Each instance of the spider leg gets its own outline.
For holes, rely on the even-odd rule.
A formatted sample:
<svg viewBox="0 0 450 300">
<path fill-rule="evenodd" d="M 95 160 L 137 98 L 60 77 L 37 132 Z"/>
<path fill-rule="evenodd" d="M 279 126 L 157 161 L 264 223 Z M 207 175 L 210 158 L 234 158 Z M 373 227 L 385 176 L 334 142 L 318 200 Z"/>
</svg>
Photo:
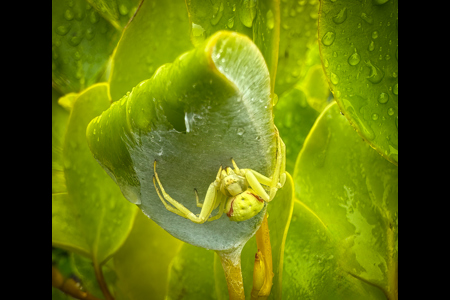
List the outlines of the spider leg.
<svg viewBox="0 0 450 300">
<path fill-rule="evenodd" d="M 268 195 L 255 175 L 254 176 L 253 170 L 247 169 L 245 169 L 245 176 L 249 184 L 252 188 L 264 201 L 269 202 L 273 199 Z"/>
<path fill-rule="evenodd" d="M 207 221 L 213 221 L 220 218 L 222 215 L 223 214 L 226 202 L 226 198 L 225 195 L 224 195 L 220 193 L 220 194 L 217 195 L 216 201 L 220 201 L 220 205 L 218 213 L 214 216 L 208 219 Z"/>
<path fill-rule="evenodd" d="M 206 195 L 204 200 L 202 204 L 202 209 L 198 217 L 184 206 L 166 193 L 161 183 L 158 175 L 156 171 L 156 159 L 154 162 L 154 180 L 153 180 L 155 188 L 160 198 L 165 206 L 168 210 L 186 218 L 190 220 L 195 223 L 204 223 L 208 218 L 214 208 L 216 200 L 217 194 L 217 190 L 214 182 L 210 184 Z M 168 205 L 164 200 L 165 199 L 176 208 L 174 208 Z M 159 191 L 156 182 L 158 183 L 161 193 Z M 197 194 L 197 205 L 199 203 Z"/>
</svg>

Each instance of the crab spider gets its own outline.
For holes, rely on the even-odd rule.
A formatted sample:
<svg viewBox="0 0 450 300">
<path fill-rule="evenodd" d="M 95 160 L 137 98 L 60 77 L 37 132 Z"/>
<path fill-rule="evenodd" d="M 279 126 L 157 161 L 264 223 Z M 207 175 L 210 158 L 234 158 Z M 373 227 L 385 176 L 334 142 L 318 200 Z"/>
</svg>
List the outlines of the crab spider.
<svg viewBox="0 0 450 300">
<path fill-rule="evenodd" d="M 200 203 L 197 191 L 194 188 L 197 206 L 202 208 L 200 214 L 197 215 L 193 213 L 180 203 L 167 194 L 162 185 L 156 170 L 157 160 L 154 161 L 154 171 L 153 182 L 158 195 L 167 210 L 179 215 L 190 220 L 195 223 L 201 224 L 207 221 L 211 221 L 219 219 L 222 215 L 224 211 L 231 221 L 243 221 L 249 219 L 257 214 L 264 206 L 264 202 L 268 202 L 272 201 L 276 193 L 277 189 L 282 187 L 286 181 L 285 166 L 286 161 L 285 154 L 285 145 L 281 139 L 277 131 L 277 156 L 274 174 L 269 178 L 251 169 L 241 169 L 236 165 L 235 160 L 231 159 L 234 170 L 230 167 L 224 168 L 220 167 L 215 180 L 210 185 L 208 189 L 203 203 Z M 217 208 L 220 205 L 218 212 L 215 216 L 210 216 L 213 210 Z M 268 187 L 269 195 L 266 191 L 263 185 Z M 174 206 L 169 205 L 168 202 Z"/>
</svg>

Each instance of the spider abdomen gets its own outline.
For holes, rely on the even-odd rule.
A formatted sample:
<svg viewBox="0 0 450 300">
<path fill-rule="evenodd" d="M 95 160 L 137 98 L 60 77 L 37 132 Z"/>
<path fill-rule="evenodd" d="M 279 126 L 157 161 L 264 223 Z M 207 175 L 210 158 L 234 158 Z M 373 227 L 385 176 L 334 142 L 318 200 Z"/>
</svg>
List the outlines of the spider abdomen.
<svg viewBox="0 0 450 300">
<path fill-rule="evenodd" d="M 264 206 L 264 200 L 256 194 L 256 192 L 249 188 L 245 191 L 233 197 L 229 198 L 226 204 L 225 210 L 227 215 L 231 221 L 243 221 L 249 219 L 259 213 Z"/>
</svg>

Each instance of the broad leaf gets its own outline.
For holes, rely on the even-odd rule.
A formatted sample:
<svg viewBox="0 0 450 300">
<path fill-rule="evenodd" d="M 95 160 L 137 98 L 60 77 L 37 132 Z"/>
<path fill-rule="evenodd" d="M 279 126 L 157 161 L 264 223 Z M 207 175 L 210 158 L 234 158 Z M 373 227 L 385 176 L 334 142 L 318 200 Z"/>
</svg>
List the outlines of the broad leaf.
<svg viewBox="0 0 450 300">
<path fill-rule="evenodd" d="M 310 1 L 284 0 L 279 2 L 280 8 L 280 31 L 278 60 L 277 75 L 275 85 L 275 91 L 279 96 L 290 89 L 303 77 L 308 66 L 308 57 L 310 50 L 317 44 L 317 22 L 319 5 L 319 1 L 314 0 Z"/>
<path fill-rule="evenodd" d="M 189 21 L 184 1 L 174 0 L 147 0 L 142 2 L 134 17 L 123 31 L 122 36 L 115 50 L 112 60 L 112 65 L 111 76 L 109 80 L 112 101 L 117 101 L 141 81 L 150 78 L 153 74 L 161 65 L 171 62 L 178 56 L 184 52 L 193 48 L 189 38 Z"/>
<path fill-rule="evenodd" d="M 97 82 L 104 71 L 108 60 L 120 36 L 120 32 L 104 19 L 84 0 L 62 1 L 52 0 L 52 86 L 63 94 L 74 92 L 79 92 Z"/>
<path fill-rule="evenodd" d="M 332 234 L 327 227 L 309 208 L 296 199 L 295 203 L 290 226 L 285 247 L 283 278 L 283 299 L 352 299 L 383 300 L 387 298 L 380 289 L 354 277 L 343 270 L 340 266 L 340 255 L 339 248 Z"/>
<path fill-rule="evenodd" d="M 117 277 L 116 284 L 116 299 L 121 300 L 137 300 L 150 298 L 153 299 L 164 299 L 167 291 L 167 283 L 170 263 L 183 243 L 179 240 L 171 236 L 154 222 L 139 211 L 137 215 L 132 229 L 126 241 L 113 257 L 114 267 L 115 273 Z"/>
<path fill-rule="evenodd" d="M 169 270 L 168 289 L 166 298 L 167 300 L 178 299 L 190 299 L 194 300 L 201 299 L 217 299 L 215 287 L 214 274 L 214 252 L 209 250 L 184 243 L 179 252 L 172 262 Z M 219 268 L 222 268 L 219 263 Z M 226 282 L 225 284 L 225 291 L 226 289 Z"/>
<path fill-rule="evenodd" d="M 79 95 L 74 104 L 69 117 L 62 150 L 64 171 L 67 189 L 67 193 L 53 195 L 52 204 L 52 242 L 55 246 L 82 254 L 94 260 L 94 264 L 101 264 L 118 249 L 125 239 L 131 229 L 136 210 L 133 206 L 123 199 L 119 189 L 96 162 L 89 150 L 85 137 L 86 127 L 90 120 L 109 107 L 106 84 L 96 84 Z"/>
<path fill-rule="evenodd" d="M 120 30 L 126 26 L 128 22 L 135 12 L 141 0 L 87 0 L 98 12 L 116 28 Z"/>
<path fill-rule="evenodd" d="M 361 139 L 340 113 L 337 104 L 333 103 L 326 108 L 317 121 L 306 141 L 297 161 L 294 177 L 296 197 L 305 204 L 327 229 L 330 236 L 339 250 L 338 263 L 343 270 L 352 276 L 377 287 L 393 300 L 398 295 L 398 167 L 387 161 Z M 309 255 L 321 255 L 318 249 Z M 321 272 L 321 277 L 328 274 Z"/>
<path fill-rule="evenodd" d="M 319 34 L 321 54 L 328 79 L 336 100 L 341 110 L 362 137 L 383 156 L 394 164 L 398 164 L 398 0 L 380 1 L 366 1 L 362 3 L 351 1 L 337 1 L 325 0 L 321 2 L 319 24 Z"/>
<path fill-rule="evenodd" d="M 62 151 L 65 131 L 67 125 L 67 121 L 69 117 L 69 113 L 62 107 L 58 103 L 58 99 L 62 95 L 52 88 L 52 194 L 66 193 L 66 187 L 64 173 L 64 169 L 62 159 Z"/>
<path fill-rule="evenodd" d="M 231 157 L 242 168 L 249 168 L 271 177 L 275 163 L 276 139 L 270 95 L 269 74 L 263 58 L 257 47 L 246 37 L 239 34 L 224 31 L 217 33 L 196 49 L 182 55 L 173 63 L 162 66 L 149 80 L 143 81 L 119 101 L 113 103 L 110 108 L 91 122 L 87 129 L 87 136 L 90 148 L 94 156 L 120 187 L 126 198 L 139 206 L 144 213 L 175 237 L 194 245 L 216 250 L 232 249 L 248 240 L 257 229 L 265 212 L 263 208 L 257 216 L 242 222 L 230 221 L 225 214 L 220 219 L 202 224 L 196 224 L 166 209 L 159 197 L 152 180 L 154 173 L 153 161 L 157 160 L 157 172 L 167 193 L 195 214 L 201 211 L 196 205 L 194 189 L 197 189 L 200 201 L 204 199 L 209 186 L 214 180 L 221 165 L 231 167 Z"/>
<path fill-rule="evenodd" d="M 191 26 L 191 38 L 194 45 L 197 45 L 216 32 L 224 29 L 241 33 L 248 36 L 257 45 L 264 57 L 266 63 L 269 70 L 271 82 L 271 88 L 272 92 L 274 88 L 278 56 L 278 50 L 280 27 L 279 8 L 278 1 L 272 0 L 264 0 L 260 1 L 252 0 L 246 0 L 242 1 L 236 0 L 229 1 L 217 0 L 212 1 L 206 0 L 186 0 Z"/>
</svg>

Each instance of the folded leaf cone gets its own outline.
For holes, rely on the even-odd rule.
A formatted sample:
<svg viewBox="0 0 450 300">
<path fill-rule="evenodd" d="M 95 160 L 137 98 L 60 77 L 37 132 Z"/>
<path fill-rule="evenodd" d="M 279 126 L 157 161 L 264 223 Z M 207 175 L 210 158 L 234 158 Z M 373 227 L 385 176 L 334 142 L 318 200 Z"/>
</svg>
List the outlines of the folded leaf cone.
<svg viewBox="0 0 450 300">
<path fill-rule="evenodd" d="M 213 182 L 220 167 L 232 167 L 231 158 L 235 160 L 239 168 L 250 168 L 270 177 L 274 171 L 276 154 L 276 138 L 273 120 L 269 73 L 263 57 L 255 44 L 247 37 L 237 33 L 220 30 L 193 50 L 183 54 L 172 63 L 161 66 L 150 79 L 143 81 L 99 116 L 91 121 L 87 129 L 88 144 L 96 160 L 116 182 L 127 199 L 139 206 L 144 213 L 172 235 L 191 244 L 213 250 L 233 249 L 248 240 L 261 224 L 266 208 L 254 217 L 242 222 L 230 221 L 224 213 L 220 219 L 202 224 L 196 224 L 167 210 L 158 196 L 153 183 L 153 162 L 157 160 L 157 171 L 162 184 L 167 193 L 197 215 L 202 208 L 197 207 L 194 189 L 198 191 L 199 198 L 202 203 L 209 185 Z"/>
</svg>

